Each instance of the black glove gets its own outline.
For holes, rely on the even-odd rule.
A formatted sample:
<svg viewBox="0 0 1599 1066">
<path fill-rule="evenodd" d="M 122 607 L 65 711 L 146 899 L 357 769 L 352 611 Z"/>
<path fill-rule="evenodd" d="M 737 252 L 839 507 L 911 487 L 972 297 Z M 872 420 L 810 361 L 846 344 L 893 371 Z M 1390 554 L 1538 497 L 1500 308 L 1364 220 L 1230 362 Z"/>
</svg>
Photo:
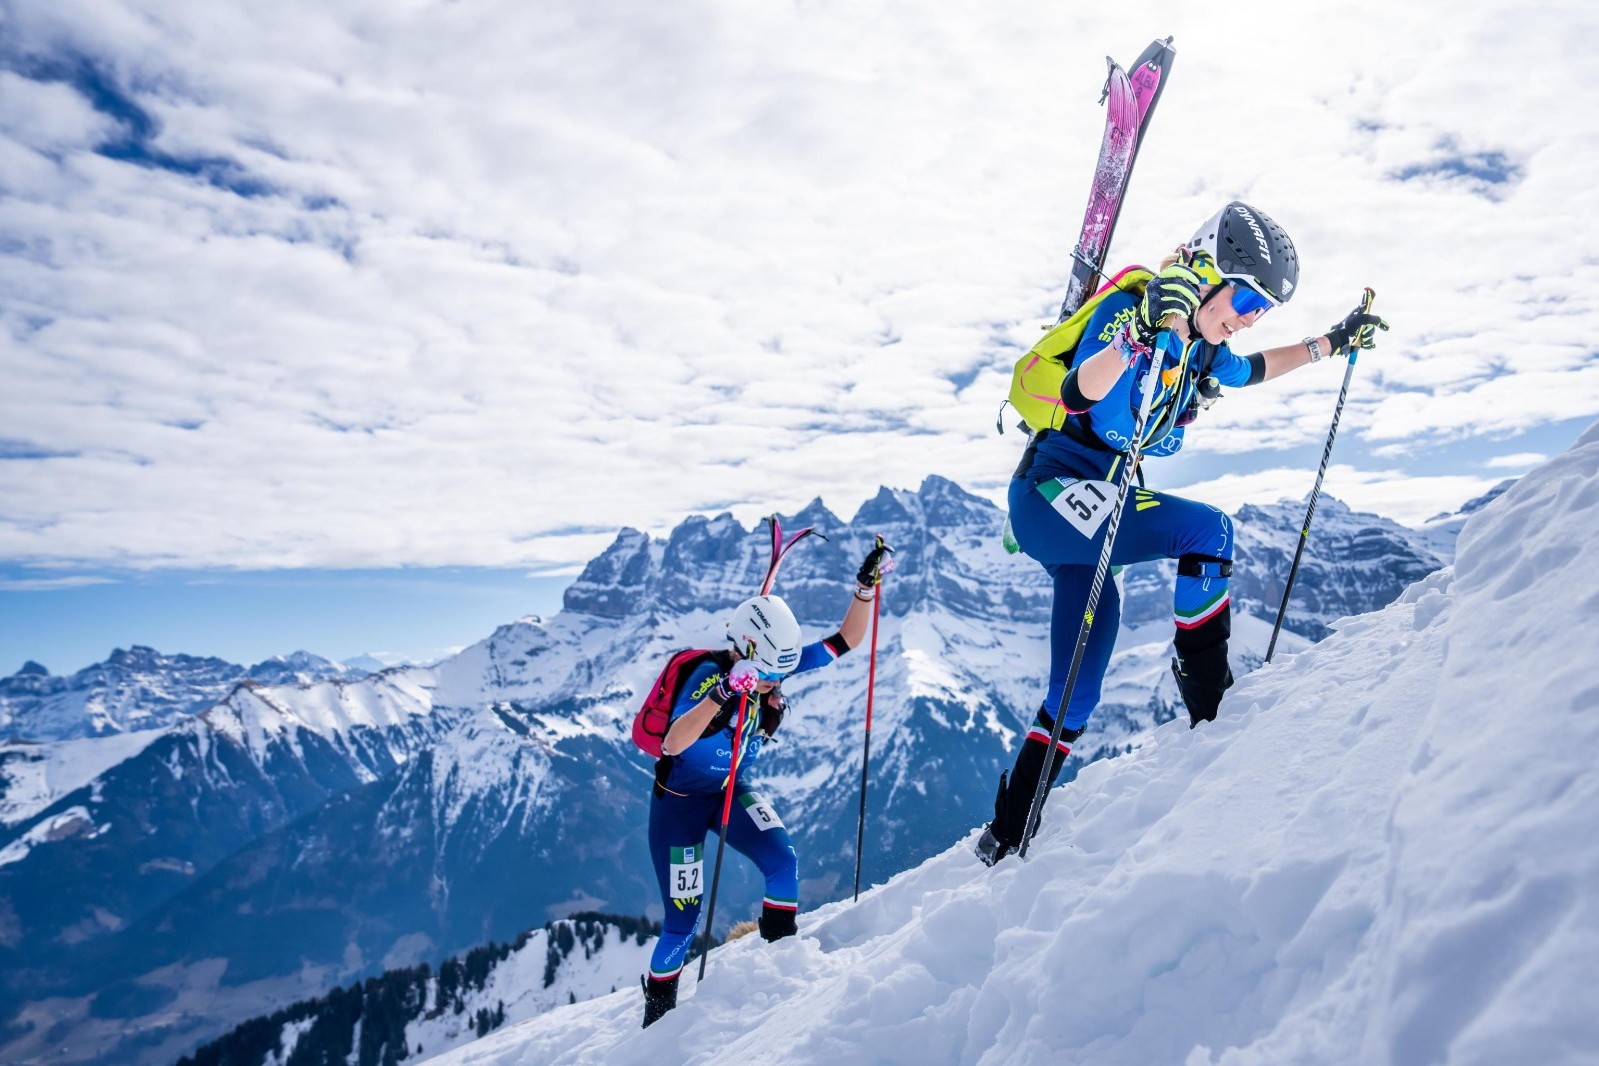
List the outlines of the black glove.
<svg viewBox="0 0 1599 1066">
<path fill-rule="evenodd" d="M 862 588 L 870 589 L 880 583 L 882 574 L 892 569 L 892 561 L 886 569 L 883 565 L 885 557 L 892 555 L 894 550 L 885 543 L 880 534 L 876 539 L 874 547 L 867 554 L 856 575 L 857 584 Z"/>
<path fill-rule="evenodd" d="M 1340 322 L 1329 329 L 1326 334 L 1331 343 L 1333 355 L 1346 354 L 1355 348 L 1370 349 L 1375 347 L 1375 332 L 1379 329 L 1386 331 L 1390 328 L 1384 319 L 1368 311 L 1369 301 L 1363 300 L 1361 304 Z"/>
<path fill-rule="evenodd" d="M 760 708 L 758 723 L 758 732 L 769 738 L 773 736 L 780 726 L 787 708 L 786 700 L 780 690 L 775 688 L 763 696 Z"/>
<path fill-rule="evenodd" d="M 1133 327 L 1134 339 L 1144 346 L 1151 346 L 1166 317 L 1175 314 L 1186 320 L 1197 310 L 1200 302 L 1199 287 L 1202 281 L 1198 273 L 1184 263 L 1180 262 L 1166 268 L 1149 282 L 1135 316 Z"/>
</svg>

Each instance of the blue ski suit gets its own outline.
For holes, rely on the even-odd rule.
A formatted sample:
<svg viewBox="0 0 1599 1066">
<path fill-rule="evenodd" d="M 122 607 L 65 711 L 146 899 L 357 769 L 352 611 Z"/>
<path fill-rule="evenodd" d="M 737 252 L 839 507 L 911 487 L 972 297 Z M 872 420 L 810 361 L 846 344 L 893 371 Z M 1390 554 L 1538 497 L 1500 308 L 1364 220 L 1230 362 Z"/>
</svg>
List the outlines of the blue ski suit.
<svg viewBox="0 0 1599 1066">
<path fill-rule="evenodd" d="M 1115 497 L 1114 486 L 1090 487 L 1082 482 L 1114 482 L 1123 473 L 1124 451 L 1130 445 L 1145 377 L 1159 360 L 1161 376 L 1145 431 L 1142 455 L 1156 457 L 1176 454 L 1195 411 L 1200 382 L 1208 377 L 1230 388 L 1252 385 L 1264 379 L 1265 361 L 1196 338 L 1178 357 L 1157 350 L 1137 360 L 1104 397 L 1069 415 L 1063 429 L 1035 434 L 1008 488 L 1011 531 L 1022 551 L 1042 564 L 1053 580 L 1050 676 L 1044 700 L 1026 736 L 1015 767 L 996 799 L 995 836 L 1014 846 L 1021 835 L 1070 666 Z M 1218 651 L 1223 672 L 1229 624 L 1228 582 L 1234 545 L 1230 519 L 1220 509 L 1137 486 L 1127 496 L 1110 559 L 1115 566 L 1164 558 L 1180 560 L 1172 601 L 1180 656 L 1187 646 L 1215 661 Z M 1105 580 L 1050 772 L 1051 782 L 1098 702 L 1119 625 L 1120 601 L 1115 581 Z M 1105 299 L 1090 318 L 1073 363 L 1079 364 L 1106 346 L 1135 313 L 1138 297 L 1118 292 Z M 1071 372 L 1062 391 L 1070 408 L 1076 385 Z"/>
<path fill-rule="evenodd" d="M 736 712 L 725 720 L 715 719 L 702 736 L 683 751 L 660 761 L 650 812 L 648 843 L 664 907 L 663 931 L 653 951 L 649 976 L 652 981 L 670 981 L 681 971 L 699 919 L 703 893 L 708 887 L 706 837 L 720 826 L 726 783 L 731 767 L 737 719 Z M 760 729 L 763 710 L 771 717 L 772 693 L 761 697 L 751 694 L 746 712 L 743 749 L 727 829 L 727 846 L 754 861 L 766 880 L 762 920 L 775 913 L 787 918 L 789 931 L 798 905 L 797 858 L 789 833 L 771 803 L 748 785 L 767 737 Z M 673 722 L 690 711 L 722 680 L 722 664 L 709 660 L 692 671 L 682 685 L 671 712 Z M 849 648 L 837 634 L 805 646 L 792 677 L 828 665 Z"/>
</svg>

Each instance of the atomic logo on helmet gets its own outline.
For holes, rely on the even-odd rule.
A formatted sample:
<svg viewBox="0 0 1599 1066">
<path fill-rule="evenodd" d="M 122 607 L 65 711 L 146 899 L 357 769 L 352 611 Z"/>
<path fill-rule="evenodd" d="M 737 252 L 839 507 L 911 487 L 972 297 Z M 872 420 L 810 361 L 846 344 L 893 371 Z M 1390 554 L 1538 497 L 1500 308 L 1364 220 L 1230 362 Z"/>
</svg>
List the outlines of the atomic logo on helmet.
<svg viewBox="0 0 1599 1066">
<path fill-rule="evenodd" d="M 748 656 L 766 680 L 775 680 L 792 673 L 799 663 L 802 648 L 800 626 L 792 611 L 782 599 L 774 595 L 754 597 L 740 604 L 727 624 L 728 639 L 740 653 Z"/>
</svg>

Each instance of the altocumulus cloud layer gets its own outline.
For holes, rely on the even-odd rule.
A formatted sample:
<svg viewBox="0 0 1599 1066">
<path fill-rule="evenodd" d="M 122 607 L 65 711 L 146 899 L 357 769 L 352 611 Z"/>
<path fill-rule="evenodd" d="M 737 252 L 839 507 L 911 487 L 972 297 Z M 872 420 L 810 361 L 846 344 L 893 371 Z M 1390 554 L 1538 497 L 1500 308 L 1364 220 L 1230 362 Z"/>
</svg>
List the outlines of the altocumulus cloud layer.
<svg viewBox="0 0 1599 1066">
<path fill-rule="evenodd" d="M 1407 455 L 1451 442 L 1490 442 L 1534 425 L 1599 414 L 1599 274 L 1593 249 L 1599 104 L 1589 5 L 1308 3 L 1076 13 L 1070 5 L 689 2 L 245 3 L 238 0 L 11 0 L 0 8 L 0 559 L 54 565 L 366 566 L 403 563 L 571 565 L 623 524 L 660 529 L 692 510 L 791 508 L 820 493 L 846 511 L 881 483 L 914 484 L 929 471 L 996 493 L 1013 464 L 1017 439 L 992 432 L 1007 366 L 1054 308 L 1102 117 L 1093 104 L 1107 50 L 1127 61 L 1152 35 L 1176 34 L 1179 59 L 1119 230 L 1116 258 L 1153 260 L 1228 197 L 1249 198 L 1290 226 L 1307 267 L 1299 297 L 1258 326 L 1245 351 L 1322 331 L 1371 283 L 1396 331 L 1366 360 L 1342 430 L 1375 447 L 1381 467 L 1335 469 L 1345 498 L 1410 518 L 1448 508 L 1505 473 L 1482 462 L 1407 482 Z M 1251 496 L 1304 491 L 1306 471 L 1262 465 L 1258 451 L 1314 444 L 1323 434 L 1338 370 L 1320 366 L 1215 408 L 1193 439 L 1218 457 L 1210 482 Z"/>
</svg>

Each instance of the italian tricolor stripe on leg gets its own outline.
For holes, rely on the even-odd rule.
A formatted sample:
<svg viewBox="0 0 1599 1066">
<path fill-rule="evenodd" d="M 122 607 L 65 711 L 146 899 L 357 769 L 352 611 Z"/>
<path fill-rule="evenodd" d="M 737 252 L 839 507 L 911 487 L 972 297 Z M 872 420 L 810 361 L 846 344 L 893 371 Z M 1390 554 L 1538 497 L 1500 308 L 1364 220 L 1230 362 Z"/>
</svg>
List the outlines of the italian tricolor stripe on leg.
<svg viewBox="0 0 1599 1066">
<path fill-rule="evenodd" d="M 1027 740 L 1033 740 L 1045 745 L 1049 743 L 1051 731 L 1036 724 L 1029 729 Z M 1068 742 L 1062 738 L 1056 745 L 1061 754 L 1070 754 L 1070 748 Z"/>
<path fill-rule="evenodd" d="M 763 897 L 763 905 L 770 908 L 797 912 L 797 899 L 786 899 L 776 898 L 768 895 Z"/>
<path fill-rule="evenodd" d="M 1207 621 L 1228 606 L 1230 599 L 1230 592 L 1224 588 L 1212 599 L 1189 613 L 1178 611 L 1174 614 L 1176 626 L 1181 629 L 1193 629 Z"/>
</svg>

